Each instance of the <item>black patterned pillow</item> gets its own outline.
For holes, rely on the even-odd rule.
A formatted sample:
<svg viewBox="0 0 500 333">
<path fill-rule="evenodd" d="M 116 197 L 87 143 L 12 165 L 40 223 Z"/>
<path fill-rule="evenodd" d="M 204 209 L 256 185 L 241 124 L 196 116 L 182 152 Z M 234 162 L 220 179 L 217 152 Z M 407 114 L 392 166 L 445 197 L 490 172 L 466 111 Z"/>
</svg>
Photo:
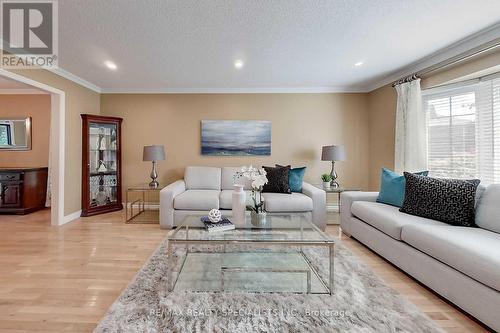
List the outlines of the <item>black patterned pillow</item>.
<svg viewBox="0 0 500 333">
<path fill-rule="evenodd" d="M 475 196 L 480 180 L 472 180 L 442 179 L 427 177 L 405 172 L 404 175 L 406 180 L 405 195 L 404 201 L 400 211 L 409 214 L 432 219 L 458 226 L 474 226 L 475 212 Z"/>
<path fill-rule="evenodd" d="M 263 166 L 263 168 L 267 174 L 268 183 L 263 186 L 263 192 L 284 193 L 290 194 L 291 190 L 289 184 L 289 176 L 290 166 L 282 167 L 269 167 Z"/>
</svg>

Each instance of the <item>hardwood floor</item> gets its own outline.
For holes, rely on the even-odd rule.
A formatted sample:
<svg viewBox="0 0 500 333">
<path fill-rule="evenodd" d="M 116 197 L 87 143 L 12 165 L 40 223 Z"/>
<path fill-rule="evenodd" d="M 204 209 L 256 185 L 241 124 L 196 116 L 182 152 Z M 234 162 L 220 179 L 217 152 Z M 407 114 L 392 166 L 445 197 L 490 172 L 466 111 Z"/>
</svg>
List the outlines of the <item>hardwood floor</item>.
<svg viewBox="0 0 500 333">
<path fill-rule="evenodd" d="M 91 332 L 109 307 L 152 253 L 167 232 L 159 229 L 159 225 L 132 225 L 123 223 L 121 212 L 80 219 L 60 227 L 50 227 L 49 210 L 23 216 L 0 216 L 0 332 Z"/>
<path fill-rule="evenodd" d="M 168 232 L 160 230 L 158 225 L 145 224 L 141 225 L 125 224 L 122 212 L 106 214 L 77 220 L 61 227 L 51 227 L 48 209 L 25 216 L 14 216 L 0 215 L 0 332 L 90 332 L 165 236 Z M 448 332 L 486 332 L 485 328 L 457 309 L 419 284 L 353 239 L 343 238 L 345 244 L 391 286 L 414 303 Z M 339 233 L 338 226 L 329 226 L 327 230 L 334 235 Z M 331 213 L 329 219 L 336 219 L 337 215 Z"/>
</svg>

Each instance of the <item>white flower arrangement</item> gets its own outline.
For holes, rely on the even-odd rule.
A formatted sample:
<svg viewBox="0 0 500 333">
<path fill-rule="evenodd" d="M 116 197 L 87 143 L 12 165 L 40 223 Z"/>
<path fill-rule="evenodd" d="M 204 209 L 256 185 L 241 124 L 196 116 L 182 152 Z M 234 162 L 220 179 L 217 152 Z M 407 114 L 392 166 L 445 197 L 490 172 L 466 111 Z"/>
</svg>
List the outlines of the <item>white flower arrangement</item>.
<svg viewBox="0 0 500 333">
<path fill-rule="evenodd" d="M 251 181 L 252 191 L 252 197 L 254 205 L 247 205 L 247 209 L 254 211 L 258 213 L 264 212 L 264 201 L 261 194 L 264 185 L 268 183 L 267 175 L 266 171 L 262 168 L 258 169 L 250 165 L 249 167 L 243 166 L 240 172 L 236 172 L 235 177 L 237 179 L 243 177 Z"/>
</svg>

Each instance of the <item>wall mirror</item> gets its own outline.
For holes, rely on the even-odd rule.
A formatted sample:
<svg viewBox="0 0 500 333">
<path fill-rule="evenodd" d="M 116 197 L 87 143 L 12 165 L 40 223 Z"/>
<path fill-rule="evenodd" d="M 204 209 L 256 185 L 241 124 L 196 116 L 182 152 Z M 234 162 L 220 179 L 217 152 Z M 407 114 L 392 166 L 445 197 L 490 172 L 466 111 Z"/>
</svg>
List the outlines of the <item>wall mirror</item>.
<svg viewBox="0 0 500 333">
<path fill-rule="evenodd" d="M 12 118 L 8 119 L 0 116 L 0 150 L 31 150 L 31 117 L 23 118 Z"/>
</svg>

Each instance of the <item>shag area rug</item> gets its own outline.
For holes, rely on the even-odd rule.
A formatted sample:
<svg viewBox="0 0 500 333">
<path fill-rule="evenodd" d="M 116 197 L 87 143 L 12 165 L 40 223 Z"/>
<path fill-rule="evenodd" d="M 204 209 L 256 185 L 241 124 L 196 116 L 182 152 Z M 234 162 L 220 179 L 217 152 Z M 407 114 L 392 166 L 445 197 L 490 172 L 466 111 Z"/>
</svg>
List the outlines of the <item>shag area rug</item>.
<svg viewBox="0 0 500 333">
<path fill-rule="evenodd" d="M 229 293 L 211 292 L 168 291 L 167 282 L 169 274 L 175 274 L 179 269 L 184 250 L 175 250 L 171 269 L 167 257 L 167 239 L 159 247 L 121 295 L 113 304 L 94 332 L 267 332 L 379 332 L 383 333 L 398 332 L 442 332 L 435 323 L 425 315 L 420 310 L 389 287 L 364 264 L 337 240 L 336 246 L 334 295 L 314 294 L 228 292 Z M 328 262 L 325 250 L 317 248 L 306 252 L 313 265 L 321 272 L 328 272 Z M 203 251 L 212 250 L 205 247 Z"/>
</svg>

